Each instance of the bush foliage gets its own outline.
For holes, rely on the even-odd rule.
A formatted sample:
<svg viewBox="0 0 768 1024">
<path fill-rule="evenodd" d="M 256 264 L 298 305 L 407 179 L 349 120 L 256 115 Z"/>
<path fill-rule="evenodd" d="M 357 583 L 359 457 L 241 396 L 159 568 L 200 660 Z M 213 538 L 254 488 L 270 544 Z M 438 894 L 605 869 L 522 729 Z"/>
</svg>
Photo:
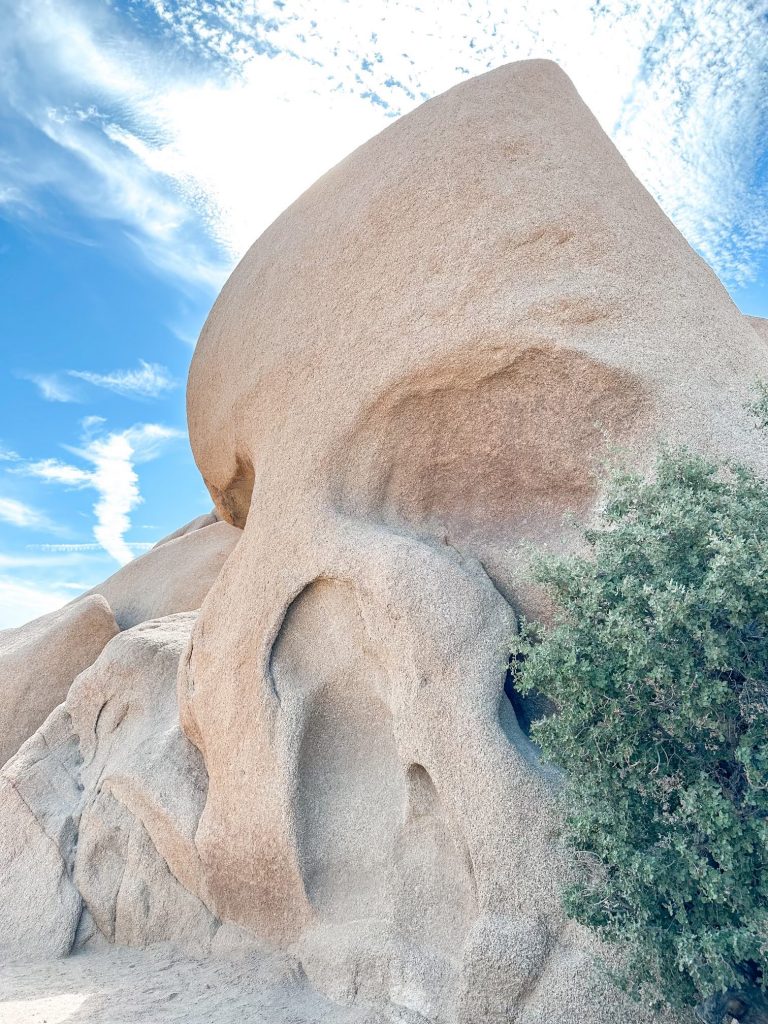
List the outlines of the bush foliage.
<svg viewBox="0 0 768 1024">
<path fill-rule="evenodd" d="M 663 451 L 651 482 L 626 473 L 614 476 L 599 527 L 587 534 L 588 557 L 539 561 L 536 573 L 553 597 L 558 613 L 551 628 L 525 625 L 513 645 L 518 690 L 544 694 L 558 710 L 532 728 L 545 757 L 565 769 L 566 842 L 583 856 L 584 876 L 565 893 L 568 914 L 624 947 L 629 957 L 628 980 L 632 988 L 654 987 L 675 1007 L 689 1006 L 713 993 L 762 981 L 768 946 L 768 484 L 743 466 L 717 466 L 686 451 Z"/>
</svg>

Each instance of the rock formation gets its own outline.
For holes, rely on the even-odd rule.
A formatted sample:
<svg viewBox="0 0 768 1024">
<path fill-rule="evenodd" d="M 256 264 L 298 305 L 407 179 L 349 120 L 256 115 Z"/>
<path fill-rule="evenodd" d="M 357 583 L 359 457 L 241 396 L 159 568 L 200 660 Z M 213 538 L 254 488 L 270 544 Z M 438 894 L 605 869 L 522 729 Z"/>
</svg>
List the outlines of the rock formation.
<svg viewBox="0 0 768 1024">
<path fill-rule="evenodd" d="M 179 660 L 195 616 L 182 613 L 140 625 L 117 636 L 73 684 L 64 702 L 6 766 L 0 784 L 0 878 L 12 927 L 4 929 L 0 944 L 7 956 L 23 943 L 28 952 L 64 955 L 95 931 L 112 942 L 139 945 L 168 938 L 184 940 L 190 931 L 203 946 L 213 929 L 211 914 L 169 874 L 170 846 L 192 842 L 189 835 L 205 797 L 205 775 L 198 751 L 180 734 L 174 684 Z"/>
<path fill-rule="evenodd" d="M 768 344 L 768 319 L 755 317 L 748 317 L 747 319 L 754 329 L 763 340 Z"/>
<path fill-rule="evenodd" d="M 0 631 L 0 765 L 7 761 L 66 697 L 71 685 L 80 672 L 93 663 L 109 640 L 117 634 L 118 627 L 109 605 L 101 596 L 91 596 L 18 627 Z"/>
<path fill-rule="evenodd" d="M 90 592 L 102 595 L 109 602 L 121 630 L 145 621 L 182 611 L 191 611 L 199 608 L 227 558 L 239 540 L 240 530 L 207 516 L 194 521 L 160 542 L 145 554 L 124 566 L 114 575 Z"/>
<path fill-rule="evenodd" d="M 547 607 L 526 576 L 530 542 L 569 551 L 600 501 L 599 461 L 616 447 L 642 468 L 660 437 L 768 466 L 744 407 L 766 365 L 765 342 L 637 181 L 557 66 L 535 61 L 511 65 L 460 85 L 393 124 L 318 181 L 262 235 L 227 282 L 204 328 L 189 375 L 188 414 L 193 451 L 221 519 L 158 547 L 98 589 L 127 627 L 76 680 L 63 703 L 5 768 L 0 804 L 0 889 L 11 915 L 14 948 L 57 955 L 101 941 L 139 945 L 169 939 L 208 952 L 261 942 L 291 955 L 325 997 L 371 1006 L 386 1019 L 461 1024 L 643 1022 L 644 1010 L 624 1005 L 596 964 L 592 938 L 563 920 L 558 893 L 570 870 L 556 842 L 555 781 L 522 732 L 503 690 L 507 642 L 520 611 L 537 615 Z M 209 531 L 213 583 L 197 616 L 174 594 L 176 572 L 188 587 L 187 544 L 207 558 Z"/>
<path fill-rule="evenodd" d="M 63 608 L 19 627 L 0 631 L 0 766 L 7 760 L 65 698 L 75 678 L 94 662 L 106 644 L 122 629 L 174 613 L 198 609 L 240 536 L 242 531 L 218 520 L 214 512 L 197 518 L 157 543 L 152 550 L 125 566 L 101 584 Z"/>
</svg>

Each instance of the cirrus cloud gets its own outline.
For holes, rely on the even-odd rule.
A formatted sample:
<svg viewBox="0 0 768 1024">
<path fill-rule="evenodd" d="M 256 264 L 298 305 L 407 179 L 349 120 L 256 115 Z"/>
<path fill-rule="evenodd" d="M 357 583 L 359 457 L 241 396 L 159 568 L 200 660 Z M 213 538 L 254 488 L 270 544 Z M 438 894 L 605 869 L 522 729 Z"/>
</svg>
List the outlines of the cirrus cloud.
<svg viewBox="0 0 768 1024">
<path fill-rule="evenodd" d="M 50 402 L 70 403 L 79 401 L 79 396 L 73 387 L 56 373 L 44 374 L 30 374 L 24 373 L 19 375 L 22 379 L 27 380 L 35 384 L 42 398 Z"/>
<path fill-rule="evenodd" d="M 177 387 L 179 382 L 171 377 L 167 368 L 159 364 L 139 360 L 139 368 L 132 370 L 119 370 L 106 373 L 99 373 L 91 371 L 71 370 L 67 371 L 68 375 L 100 388 L 106 389 L 122 396 L 148 398 L 155 398 Z"/>
<path fill-rule="evenodd" d="M 79 381 L 92 386 L 110 391 L 123 397 L 138 399 L 152 399 L 160 397 L 179 386 L 179 381 L 173 378 L 165 366 L 140 359 L 138 368 L 103 372 L 72 369 L 43 374 L 20 373 L 18 376 L 35 384 L 45 401 L 68 403 L 83 401 L 82 390 L 73 381 Z"/>
<path fill-rule="evenodd" d="M 38 529 L 52 529 L 52 524 L 48 517 L 36 509 L 16 499 L 5 497 L 0 497 L 0 520 L 15 526 Z"/>
<path fill-rule="evenodd" d="M 377 7 L 338 0 L 304 0 L 256 5 L 249 0 L 212 4 L 207 0 L 134 0 L 130 17 L 117 4 L 97 9 L 82 0 L 19 0 L 0 43 L 0 82 L 8 104 L 43 146 L 38 158 L 0 167 L 0 193 L 31 204 L 42 187 L 57 187 L 96 216 L 119 219 L 152 266 L 183 281 L 215 285 L 258 233 L 315 178 L 395 117 L 457 82 L 511 60 L 543 56 L 560 62 L 632 167 L 690 241 L 732 286 L 753 278 L 768 242 L 768 102 L 768 38 L 765 3 L 746 0 L 575 0 L 563 6 L 539 0 L 466 0 L 445 6 L 436 0 L 391 0 Z"/>
<path fill-rule="evenodd" d="M 14 471 L 45 481 L 76 489 L 87 488 L 96 491 L 97 499 L 93 506 L 94 522 L 93 535 L 97 543 L 120 564 L 125 564 L 136 555 L 125 537 L 131 525 L 130 513 L 142 502 L 136 466 L 157 457 L 168 442 L 185 436 L 181 430 L 159 424 L 141 423 L 119 432 L 97 433 L 104 423 L 97 417 L 84 421 L 85 435 L 79 447 L 65 447 L 87 464 L 87 468 L 51 458 L 25 463 Z"/>
</svg>

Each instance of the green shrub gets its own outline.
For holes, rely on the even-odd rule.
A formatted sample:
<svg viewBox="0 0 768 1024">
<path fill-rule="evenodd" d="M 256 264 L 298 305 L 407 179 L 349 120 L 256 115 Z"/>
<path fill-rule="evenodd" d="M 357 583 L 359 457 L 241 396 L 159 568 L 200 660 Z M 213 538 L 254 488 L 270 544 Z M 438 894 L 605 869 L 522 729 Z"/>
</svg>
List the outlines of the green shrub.
<svg viewBox="0 0 768 1024">
<path fill-rule="evenodd" d="M 565 839 L 584 865 L 581 880 L 564 894 L 568 913 L 610 941 L 620 943 L 628 957 L 627 983 L 636 991 L 653 988 L 675 1007 L 691 1006 L 720 991 L 750 988 L 759 1003 L 768 951 L 768 484 L 743 466 L 717 466 L 685 451 L 666 450 L 660 454 L 653 481 L 626 474 L 614 476 L 599 527 L 587 534 L 588 557 L 539 560 L 535 573 L 553 597 L 557 615 L 551 628 L 524 625 L 512 648 L 516 686 L 523 693 L 538 692 L 553 702 L 558 711 L 532 727 L 545 757 L 565 769 Z"/>
</svg>

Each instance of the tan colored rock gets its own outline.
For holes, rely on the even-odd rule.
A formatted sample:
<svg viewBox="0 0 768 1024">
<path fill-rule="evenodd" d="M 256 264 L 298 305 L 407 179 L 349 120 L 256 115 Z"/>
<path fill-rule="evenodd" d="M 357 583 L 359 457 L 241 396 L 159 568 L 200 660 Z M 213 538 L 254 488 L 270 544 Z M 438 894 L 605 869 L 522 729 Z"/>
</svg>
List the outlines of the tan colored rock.
<svg viewBox="0 0 768 1024">
<path fill-rule="evenodd" d="M 171 541 L 205 527 L 214 524 L 219 521 L 218 517 L 215 510 L 197 517 L 160 540 L 153 547 L 157 548 Z"/>
<path fill-rule="evenodd" d="M 73 879 L 101 934 L 117 943 L 140 945 L 171 938 L 198 948 L 206 946 L 215 932 L 216 922 L 199 898 L 206 893 L 192 837 L 204 803 L 207 780 L 199 754 L 180 732 L 175 691 L 177 664 L 194 622 L 195 614 L 181 614 L 143 623 L 116 638 L 90 670 L 79 677 L 66 703 L 83 761 L 79 777 L 84 790 Z"/>
<path fill-rule="evenodd" d="M 54 708 L 64 700 L 73 681 L 80 672 L 94 662 L 106 644 L 118 631 L 114 616 L 104 597 L 89 596 L 19 627 L 0 631 L 0 764 L 4 763 L 43 722 Z"/>
<path fill-rule="evenodd" d="M 475 921 L 466 938 L 461 954 L 460 988 L 456 995 L 456 1019 L 467 1024 L 494 1024 L 501 1020 L 508 1020 L 538 981 L 542 963 L 546 961 L 553 943 L 545 923 L 539 918 L 512 918 L 506 915 L 484 915 Z M 510 958 L 510 950 L 515 950 L 515 956 Z"/>
<path fill-rule="evenodd" d="M 79 753 L 66 712 L 58 706 L 44 725 L 0 771 L 0 902 L 3 912 L 3 927 L 0 931 L 0 960 L 28 957 L 62 956 L 69 953 L 82 911 L 82 900 L 70 878 L 77 838 L 76 810 L 80 796 L 77 780 Z"/>
<path fill-rule="evenodd" d="M 199 953 L 209 949 L 220 924 L 205 904 L 205 882 L 194 845 L 194 833 L 204 803 L 207 781 L 200 755 L 179 729 L 175 689 L 178 662 L 194 620 L 194 614 L 181 614 L 139 625 L 113 638 L 96 662 L 78 677 L 65 701 L 0 773 L 0 893 L 6 924 L 0 943 L 5 956 L 56 956 L 98 941 L 141 946 L 170 939 Z"/>
<path fill-rule="evenodd" d="M 712 273 L 641 187 L 563 73 L 550 62 L 512 64 L 460 85 L 399 120 L 322 177 L 259 238 L 227 282 L 203 330 L 189 374 L 188 413 L 192 450 L 221 516 L 244 528 L 243 540 L 208 594 L 179 675 L 180 720 L 204 758 L 210 785 L 195 840 L 215 913 L 297 951 L 308 975 L 334 997 L 395 1004 L 429 1019 L 597 1022 L 644 1019 L 601 989 L 589 935 L 563 924 L 558 892 L 569 871 L 553 841 L 552 782 L 522 734 L 503 692 L 507 642 L 519 610 L 535 614 L 545 606 L 527 578 L 528 543 L 571 549 L 601 500 L 597 463 L 615 445 L 642 467 L 664 435 L 715 454 L 751 457 L 765 469 L 767 452 L 744 409 L 765 360 L 765 347 Z M 516 966 L 500 984 L 496 978 L 504 960 Z"/>
<path fill-rule="evenodd" d="M 126 629 L 145 621 L 199 608 L 222 567 L 241 537 L 241 531 L 226 523 L 204 516 L 199 518 L 163 540 L 152 549 L 124 566 L 112 576 L 88 593 L 102 595 L 110 602 L 120 629 Z"/>
<path fill-rule="evenodd" d="M 747 317 L 747 319 L 753 328 L 764 341 L 768 344 L 768 319 L 757 317 Z M 763 375 L 768 374 L 768 370 L 763 369 Z"/>
</svg>

